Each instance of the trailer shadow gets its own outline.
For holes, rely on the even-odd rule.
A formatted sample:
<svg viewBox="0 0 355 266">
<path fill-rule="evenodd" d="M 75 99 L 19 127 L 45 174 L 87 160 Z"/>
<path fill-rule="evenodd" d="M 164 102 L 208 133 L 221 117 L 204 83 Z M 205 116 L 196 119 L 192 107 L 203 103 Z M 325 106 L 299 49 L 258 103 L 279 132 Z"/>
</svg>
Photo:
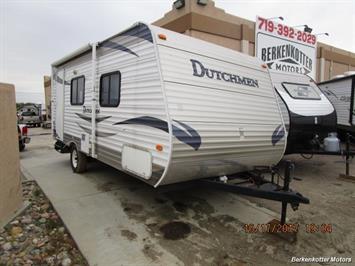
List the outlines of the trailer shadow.
<svg viewBox="0 0 355 266">
<path fill-rule="evenodd" d="M 120 229 L 120 234 L 130 241 L 140 241 L 144 243 L 142 250 L 143 254 L 151 261 L 159 263 L 162 255 L 158 245 L 181 260 L 186 265 L 198 264 L 229 265 L 245 265 L 252 264 L 259 265 L 266 262 L 270 265 L 283 265 L 286 258 L 292 255 L 298 244 L 288 243 L 273 235 L 265 233 L 250 233 L 245 230 L 245 223 L 255 224 L 267 223 L 273 218 L 279 218 L 275 214 L 257 204 L 253 204 L 243 198 L 230 193 L 196 186 L 186 187 L 182 190 L 167 191 L 156 189 L 145 183 L 100 162 L 96 161 L 91 163 L 85 178 L 94 183 L 100 192 L 110 194 L 121 207 L 124 213 L 133 224 L 142 224 L 150 237 L 141 239 L 139 232 L 133 227 L 128 225 Z M 250 256 L 256 252 L 263 254 L 263 256 Z"/>
</svg>

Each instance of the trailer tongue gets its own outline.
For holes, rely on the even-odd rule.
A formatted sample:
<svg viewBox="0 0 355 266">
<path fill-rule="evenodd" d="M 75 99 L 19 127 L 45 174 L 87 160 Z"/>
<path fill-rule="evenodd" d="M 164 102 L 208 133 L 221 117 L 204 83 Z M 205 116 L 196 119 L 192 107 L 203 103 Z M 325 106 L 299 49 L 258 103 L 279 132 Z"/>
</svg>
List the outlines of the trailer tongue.
<svg viewBox="0 0 355 266">
<path fill-rule="evenodd" d="M 298 192 L 291 189 L 290 186 L 292 179 L 297 179 L 292 176 L 294 165 L 289 159 L 286 163 L 283 178 L 279 173 L 279 169 L 263 167 L 257 168 L 253 171 L 242 173 L 235 175 L 220 177 L 202 179 L 181 183 L 166 185 L 159 188 L 160 192 L 165 192 L 175 190 L 184 189 L 188 187 L 206 187 L 214 189 L 220 189 L 226 191 L 248 196 L 282 202 L 280 224 L 283 225 L 286 221 L 287 206 L 289 203 L 294 211 L 298 209 L 299 204 L 309 204 L 310 200 Z M 280 179 L 283 179 L 283 185 L 280 184 Z M 270 178 L 267 178 L 266 175 L 270 175 Z"/>
</svg>

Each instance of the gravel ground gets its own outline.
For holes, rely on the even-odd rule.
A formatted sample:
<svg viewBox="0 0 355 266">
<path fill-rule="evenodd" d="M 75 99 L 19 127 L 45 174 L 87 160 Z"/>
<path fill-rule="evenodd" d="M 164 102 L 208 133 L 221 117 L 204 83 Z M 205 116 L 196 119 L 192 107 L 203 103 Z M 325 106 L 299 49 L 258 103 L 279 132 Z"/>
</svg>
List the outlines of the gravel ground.
<svg viewBox="0 0 355 266">
<path fill-rule="evenodd" d="M 64 226 L 62 221 L 45 195 L 35 181 L 25 181 L 23 184 L 23 195 L 24 199 L 30 202 L 29 207 L 4 228 L 0 228 L 0 266 L 7 265 L 60 265 L 64 266 L 75 265 L 88 265 L 85 259 L 80 252 L 70 234 Z"/>
</svg>

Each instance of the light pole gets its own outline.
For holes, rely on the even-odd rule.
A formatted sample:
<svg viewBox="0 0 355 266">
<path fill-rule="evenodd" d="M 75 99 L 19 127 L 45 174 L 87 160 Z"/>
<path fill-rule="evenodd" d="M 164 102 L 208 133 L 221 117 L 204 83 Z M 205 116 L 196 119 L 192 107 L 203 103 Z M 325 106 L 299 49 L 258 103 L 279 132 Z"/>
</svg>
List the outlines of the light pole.
<svg viewBox="0 0 355 266">
<path fill-rule="evenodd" d="M 325 32 L 323 33 L 318 33 L 314 34 L 315 36 L 324 35 L 329 36 L 329 33 Z"/>
</svg>

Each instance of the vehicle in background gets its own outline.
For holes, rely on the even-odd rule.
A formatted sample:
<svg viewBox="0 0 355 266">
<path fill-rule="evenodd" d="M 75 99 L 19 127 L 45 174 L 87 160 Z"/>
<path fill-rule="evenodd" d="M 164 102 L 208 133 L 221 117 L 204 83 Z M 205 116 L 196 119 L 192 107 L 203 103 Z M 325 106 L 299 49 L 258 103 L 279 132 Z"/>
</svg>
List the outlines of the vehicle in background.
<svg viewBox="0 0 355 266">
<path fill-rule="evenodd" d="M 39 104 L 30 104 L 22 107 L 19 111 L 19 122 L 20 124 L 24 124 L 30 126 L 41 126 L 42 120 L 42 112 L 41 105 Z"/>
<path fill-rule="evenodd" d="M 29 143 L 30 143 L 30 137 L 28 137 L 28 127 L 25 125 L 19 124 L 17 125 L 18 131 L 19 149 L 21 153 L 25 148 L 25 145 Z"/>
<path fill-rule="evenodd" d="M 327 149 L 324 145 L 324 141 L 330 133 L 336 131 L 336 113 L 334 107 L 328 99 L 317 86 L 313 79 L 306 75 L 294 73 L 286 73 L 270 71 L 271 78 L 278 95 L 278 101 L 280 106 L 287 132 L 288 132 L 286 154 L 299 153 L 304 153 L 308 151 Z M 332 134 L 333 138 L 336 135 Z"/>
<path fill-rule="evenodd" d="M 333 105 L 336 111 L 337 117 L 337 128 L 340 135 L 344 135 L 344 133 L 348 132 L 354 135 L 355 133 L 355 102 L 354 98 L 355 90 L 355 71 L 344 72 L 344 75 L 339 75 L 330 80 L 318 83 L 318 85 Z"/>
</svg>

